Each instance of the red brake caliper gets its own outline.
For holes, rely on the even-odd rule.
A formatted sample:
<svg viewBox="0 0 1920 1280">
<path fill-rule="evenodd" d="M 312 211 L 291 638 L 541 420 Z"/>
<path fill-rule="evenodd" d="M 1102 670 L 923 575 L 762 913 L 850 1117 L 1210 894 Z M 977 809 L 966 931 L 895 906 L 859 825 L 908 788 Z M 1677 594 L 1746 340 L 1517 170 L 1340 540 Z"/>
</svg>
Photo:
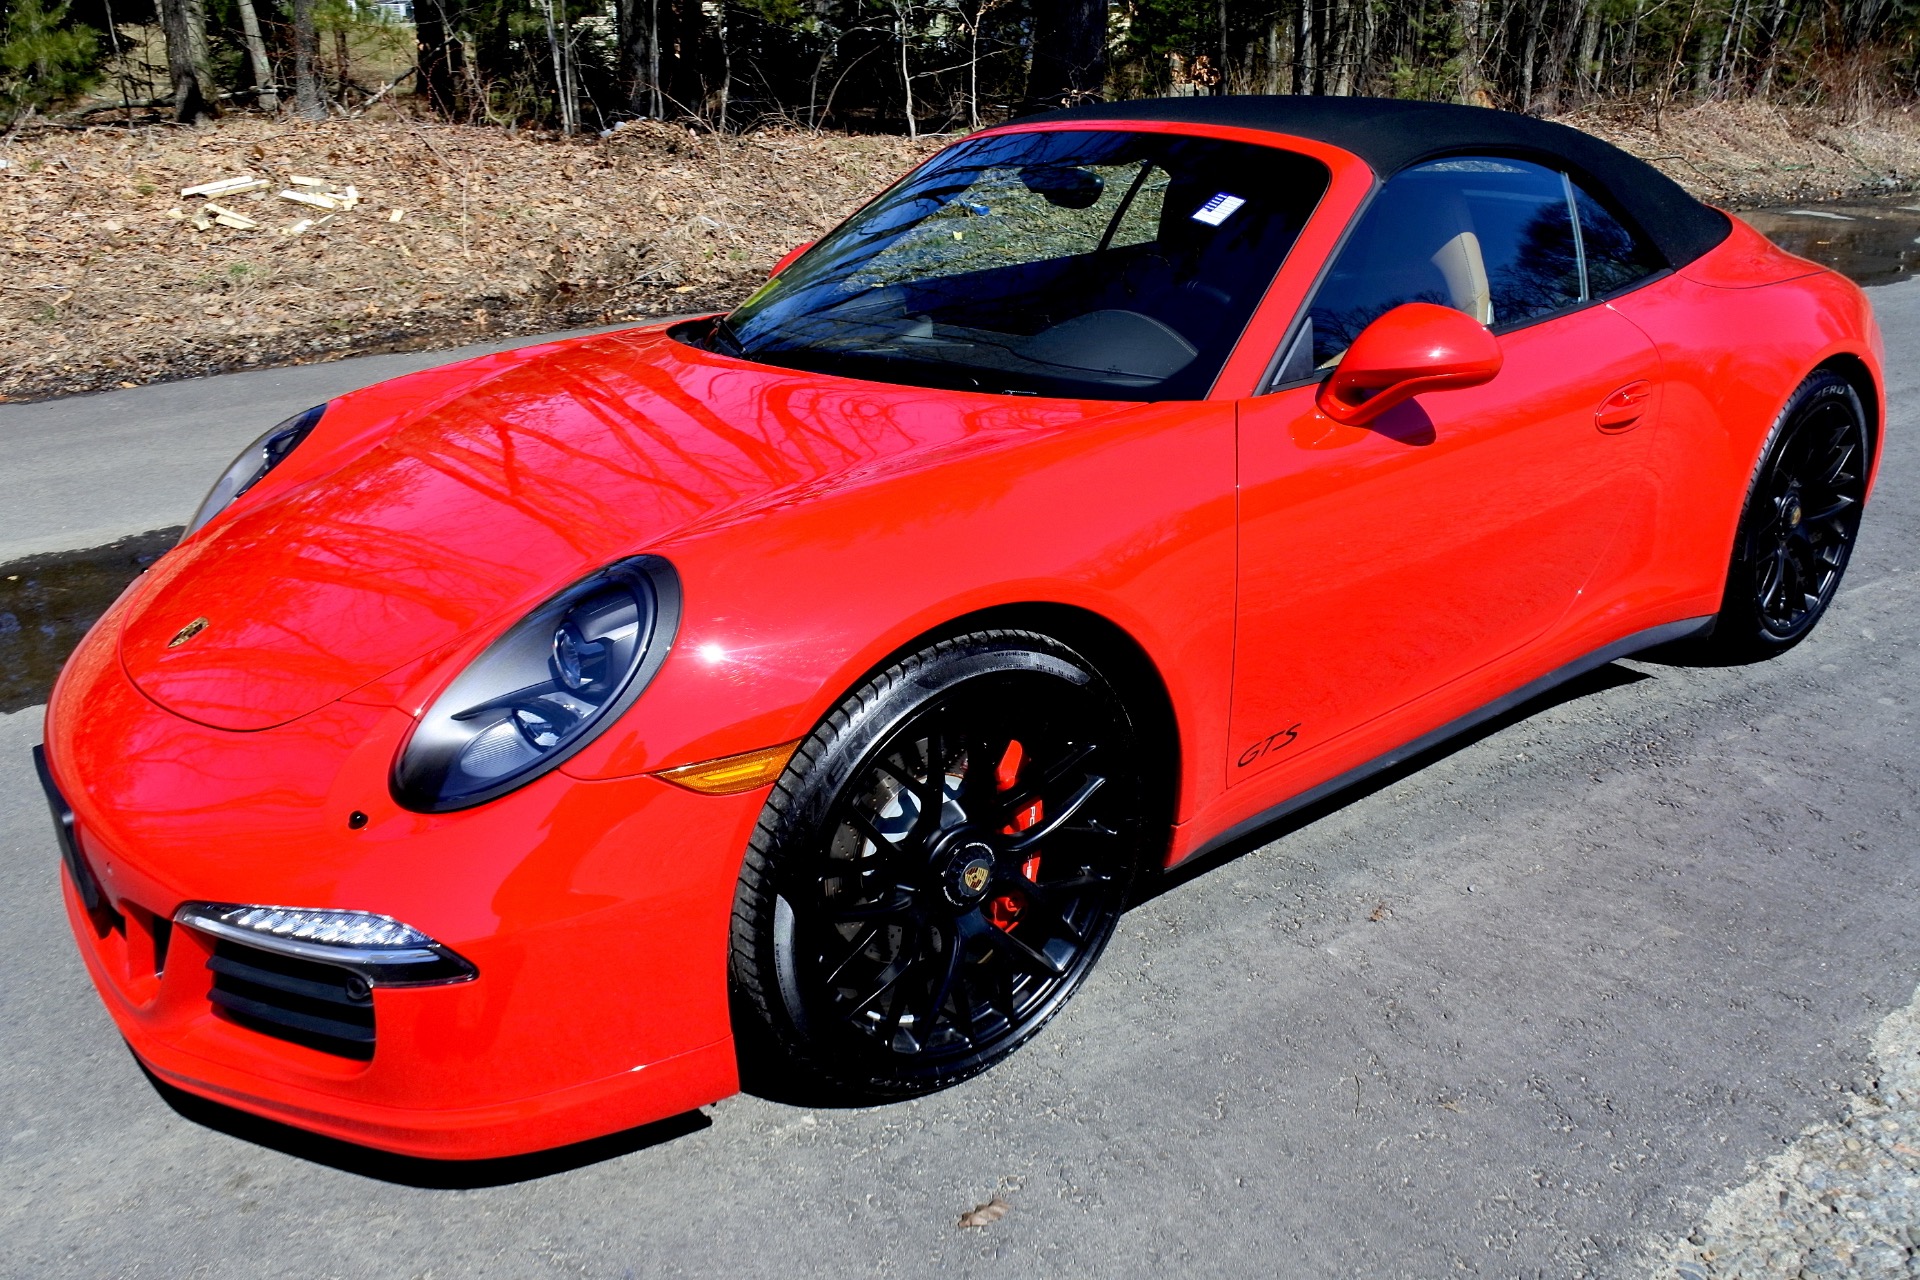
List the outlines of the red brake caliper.
<svg viewBox="0 0 1920 1280">
<path fill-rule="evenodd" d="M 1002 930 L 1010 930 L 1017 922 L 1025 904 L 1023 896 L 1015 892 L 998 896 L 987 905 L 986 913 L 990 921 Z M 1017 740 L 1011 740 L 997 767 L 995 780 L 1000 791 L 1010 791 L 1015 786 L 1024 757 L 1023 745 Z M 1016 834 L 1032 827 L 1042 820 L 1044 806 L 1040 800 L 1035 801 L 1015 815 L 1010 825 L 1002 830 L 1007 834 Z M 1022 874 L 1030 881 L 1037 879 L 1042 857 L 1036 854 L 1022 863 Z"/>
</svg>

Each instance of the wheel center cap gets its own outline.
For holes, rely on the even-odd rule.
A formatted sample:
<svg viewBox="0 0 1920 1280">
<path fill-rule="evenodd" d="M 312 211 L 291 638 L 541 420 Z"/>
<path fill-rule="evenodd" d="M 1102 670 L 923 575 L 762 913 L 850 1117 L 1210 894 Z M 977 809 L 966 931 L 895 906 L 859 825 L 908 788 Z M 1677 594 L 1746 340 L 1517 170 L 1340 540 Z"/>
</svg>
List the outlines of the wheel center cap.
<svg viewBox="0 0 1920 1280">
<path fill-rule="evenodd" d="M 1803 517 L 1803 507 L 1796 499 L 1789 507 L 1787 514 L 1787 523 L 1790 528 L 1796 528 L 1801 524 Z"/>
<path fill-rule="evenodd" d="M 955 905 L 968 906 L 980 901 L 992 879 L 994 856 L 992 848 L 983 841 L 973 840 L 959 844 L 949 855 L 942 879 L 946 895 Z"/>
</svg>

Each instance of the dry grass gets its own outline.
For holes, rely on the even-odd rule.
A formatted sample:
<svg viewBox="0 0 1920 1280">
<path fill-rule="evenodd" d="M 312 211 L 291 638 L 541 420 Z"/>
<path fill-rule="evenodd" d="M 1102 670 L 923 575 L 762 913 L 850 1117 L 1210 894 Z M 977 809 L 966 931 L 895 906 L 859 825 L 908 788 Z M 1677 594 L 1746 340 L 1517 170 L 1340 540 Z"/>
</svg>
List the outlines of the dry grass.
<svg viewBox="0 0 1920 1280">
<path fill-rule="evenodd" d="M 489 129 L 394 120 L 298 124 L 232 117 L 204 133 L 170 128 L 32 133 L 0 152 L 0 253 L 0 396 L 16 399 L 386 349 L 448 345 L 497 332 L 527 332 L 731 304 L 753 288 L 781 253 L 823 231 L 934 148 L 893 138 L 841 138 L 782 132 L 721 139 L 659 124 L 627 128 L 607 139 L 565 141 Z M 270 179 L 268 190 L 217 202 L 260 222 L 260 230 L 195 229 L 187 219 L 202 201 L 178 196 L 184 186 L 245 173 Z M 295 173 L 356 186 L 361 205 L 297 236 L 278 232 L 314 212 L 276 195 Z"/>
<path fill-rule="evenodd" d="M 0 254 L 0 398 L 27 398 L 266 365 L 301 362 L 729 305 L 748 293 L 787 248 L 814 237 L 939 145 L 939 141 L 772 132 L 722 138 L 652 123 L 577 141 L 396 117 L 307 125 L 231 115 L 214 130 L 108 128 L 28 133 L 0 151 Z M 1755 104 L 1709 104 L 1663 116 L 1592 110 L 1567 119 L 1656 162 L 1698 194 L 1722 204 L 1752 204 L 1910 186 L 1920 177 L 1920 121 L 1899 111 L 1849 121 Z M 198 229 L 169 211 L 194 212 L 181 187 L 245 172 L 272 180 L 269 190 L 220 202 L 260 221 L 261 230 Z M 356 186 L 360 207 L 295 237 L 277 233 L 312 212 L 276 198 L 294 173 Z"/>
<path fill-rule="evenodd" d="M 1657 117 L 1648 112 L 1596 109 L 1563 117 L 1563 122 L 1580 127 L 1655 163 L 1697 196 L 1722 206 L 1743 207 L 1908 188 L 1920 183 L 1920 119 L 1904 110 L 1881 111 L 1843 119 L 1829 112 L 1780 107 L 1758 102 L 1705 103 Z"/>
</svg>

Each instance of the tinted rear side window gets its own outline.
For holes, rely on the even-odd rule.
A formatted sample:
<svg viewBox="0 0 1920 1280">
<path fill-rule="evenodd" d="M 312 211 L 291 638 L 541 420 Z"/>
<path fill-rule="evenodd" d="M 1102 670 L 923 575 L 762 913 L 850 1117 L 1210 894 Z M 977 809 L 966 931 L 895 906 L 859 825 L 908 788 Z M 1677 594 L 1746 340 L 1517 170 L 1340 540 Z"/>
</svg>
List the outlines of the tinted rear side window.
<svg viewBox="0 0 1920 1280">
<path fill-rule="evenodd" d="M 1628 286 L 1662 268 L 1663 263 L 1657 251 L 1628 231 L 1626 227 L 1577 184 L 1574 188 L 1586 261 L 1589 297 L 1602 297 Z"/>
</svg>

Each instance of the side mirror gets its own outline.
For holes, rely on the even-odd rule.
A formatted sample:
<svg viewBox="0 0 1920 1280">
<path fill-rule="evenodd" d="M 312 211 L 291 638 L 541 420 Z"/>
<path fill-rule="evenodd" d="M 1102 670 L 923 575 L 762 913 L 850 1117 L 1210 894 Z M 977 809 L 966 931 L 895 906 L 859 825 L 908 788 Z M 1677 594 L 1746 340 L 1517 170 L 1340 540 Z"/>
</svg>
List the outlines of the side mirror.
<svg viewBox="0 0 1920 1280">
<path fill-rule="evenodd" d="M 775 278 L 797 259 L 810 249 L 816 241 L 809 241 L 801 244 L 792 249 L 776 263 L 769 273 L 768 279 Z"/>
<path fill-rule="evenodd" d="M 1337 422 L 1361 426 L 1402 402 L 1424 392 L 1471 387 L 1489 382 L 1501 369 L 1504 355 L 1490 330 L 1462 312 L 1438 304 L 1415 302 L 1396 306 L 1372 322 L 1356 338 L 1317 396 L 1318 409 Z"/>
</svg>

